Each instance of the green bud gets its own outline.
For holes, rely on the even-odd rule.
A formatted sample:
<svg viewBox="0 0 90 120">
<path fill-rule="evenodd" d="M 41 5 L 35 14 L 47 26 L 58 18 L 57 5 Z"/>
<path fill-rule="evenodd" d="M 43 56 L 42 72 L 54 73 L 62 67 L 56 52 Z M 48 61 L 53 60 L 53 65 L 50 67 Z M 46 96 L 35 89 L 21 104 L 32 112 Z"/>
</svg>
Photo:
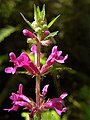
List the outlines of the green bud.
<svg viewBox="0 0 90 120">
<path fill-rule="evenodd" d="M 44 24 L 42 28 L 44 29 L 42 30 L 47 30 L 48 28 L 47 24 Z"/>
<path fill-rule="evenodd" d="M 30 43 L 32 39 L 33 38 L 27 38 L 27 43 Z"/>
<path fill-rule="evenodd" d="M 37 27 L 36 29 L 35 27 L 35 32 L 41 32 L 43 30 L 39 27 Z"/>
<path fill-rule="evenodd" d="M 34 29 L 34 31 L 37 26 L 37 22 L 35 21 L 33 21 L 31 25 L 32 25 L 33 29 Z"/>
</svg>

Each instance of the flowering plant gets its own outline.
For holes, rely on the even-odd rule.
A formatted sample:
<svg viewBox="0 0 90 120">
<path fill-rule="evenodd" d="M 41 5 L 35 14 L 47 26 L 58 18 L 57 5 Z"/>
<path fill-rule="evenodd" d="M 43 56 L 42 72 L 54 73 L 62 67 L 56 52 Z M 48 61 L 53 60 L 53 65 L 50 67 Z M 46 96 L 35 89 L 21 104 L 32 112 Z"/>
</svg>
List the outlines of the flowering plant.
<svg viewBox="0 0 90 120">
<path fill-rule="evenodd" d="M 65 93 L 65 92 L 60 95 L 59 98 L 55 98 L 49 99 L 46 101 L 45 102 L 45 97 L 47 93 L 49 85 L 45 85 L 43 89 L 41 94 L 40 95 L 40 90 L 41 76 L 44 76 L 49 69 L 49 68 L 53 66 L 53 64 L 56 63 L 63 64 L 68 57 L 67 53 L 63 58 L 62 53 L 62 51 L 58 51 L 57 48 L 59 47 L 55 45 L 52 49 L 52 51 L 45 63 L 44 65 L 41 65 L 40 60 L 41 54 L 41 46 L 48 46 L 56 42 L 55 41 L 53 38 L 56 34 L 57 36 L 58 31 L 57 31 L 50 33 L 49 29 L 57 19 L 60 16 L 58 16 L 52 20 L 49 24 L 46 23 L 45 18 L 45 6 L 44 4 L 41 12 L 40 9 L 37 5 L 37 8 L 34 4 L 34 21 L 31 23 L 26 19 L 22 13 L 21 14 L 23 18 L 29 25 L 34 31 L 34 33 L 33 33 L 26 29 L 23 30 L 23 35 L 27 37 L 27 43 L 33 42 L 31 43 L 33 43 L 30 54 L 33 54 L 35 59 L 34 62 L 30 59 L 29 55 L 25 52 L 21 53 L 20 56 L 16 57 L 16 56 L 12 51 L 9 55 L 10 59 L 11 60 L 9 61 L 14 63 L 14 67 L 9 67 L 5 68 L 5 72 L 15 74 L 18 68 L 23 67 L 28 73 L 29 74 L 36 78 L 36 86 L 35 90 L 36 96 L 36 102 L 35 102 L 31 99 L 30 99 L 23 94 L 23 85 L 21 84 L 19 84 L 19 88 L 17 92 L 18 93 L 12 93 L 12 96 L 11 94 L 10 98 L 12 101 L 13 107 L 8 109 L 3 109 L 5 110 L 12 111 L 16 111 L 20 108 L 18 107 L 24 107 L 22 108 L 28 109 L 29 113 L 30 120 L 33 120 L 35 113 L 38 119 L 39 120 L 41 120 L 41 113 L 47 109 L 51 109 L 50 108 L 54 109 L 57 113 L 59 115 L 60 115 L 68 109 L 65 106 L 64 108 L 64 103 L 63 99 L 69 94 Z"/>
</svg>

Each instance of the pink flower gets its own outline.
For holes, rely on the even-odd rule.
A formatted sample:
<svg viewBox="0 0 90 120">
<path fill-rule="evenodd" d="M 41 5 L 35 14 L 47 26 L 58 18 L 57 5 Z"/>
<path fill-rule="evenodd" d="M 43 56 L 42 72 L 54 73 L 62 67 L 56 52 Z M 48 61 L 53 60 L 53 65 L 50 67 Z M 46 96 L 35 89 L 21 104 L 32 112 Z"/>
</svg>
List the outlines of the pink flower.
<svg viewBox="0 0 90 120">
<path fill-rule="evenodd" d="M 20 83 L 18 91 L 16 92 L 18 93 L 12 93 L 12 96 L 11 94 L 10 98 L 13 102 L 12 101 L 13 107 L 9 109 L 5 109 L 3 110 L 13 111 L 11 110 L 17 111 L 20 106 L 25 108 L 30 109 L 32 108 L 31 101 L 30 102 L 29 98 L 24 95 L 23 95 L 22 91 L 23 89 L 23 85 L 21 84 Z"/>
<path fill-rule="evenodd" d="M 45 32 L 44 30 L 44 35 L 46 35 L 50 34 L 50 31 L 46 30 Z"/>
<path fill-rule="evenodd" d="M 44 97 L 47 93 L 49 85 L 45 85 L 43 89 L 42 90 L 42 96 Z"/>
<path fill-rule="evenodd" d="M 68 94 L 67 93 L 63 93 L 59 98 L 55 98 L 51 99 L 45 103 L 44 104 L 44 108 L 49 109 L 50 108 L 54 108 L 57 113 L 57 114 L 61 115 L 63 111 L 64 112 L 68 109 L 65 107 L 63 107 L 64 101 L 63 100 Z"/>
<path fill-rule="evenodd" d="M 26 29 L 24 29 L 23 32 L 23 34 L 29 38 L 34 38 L 35 36 L 33 33 Z"/>
<path fill-rule="evenodd" d="M 35 38 L 38 43 L 39 41 L 35 34 L 26 29 L 24 29 L 23 32 L 24 36 L 28 37 L 29 38 L 33 38 L 31 39 Z"/>
<path fill-rule="evenodd" d="M 26 53 L 25 52 L 21 53 L 19 57 L 16 58 L 16 55 L 12 52 L 9 54 L 10 58 L 10 62 L 13 62 L 14 64 L 14 68 L 12 67 L 7 67 L 5 70 L 6 73 L 12 73 L 12 74 L 16 73 L 16 69 L 19 67 L 23 67 L 24 68 L 28 71 L 33 75 L 36 74 L 40 74 L 39 70 L 38 69 L 30 59 Z"/>
<path fill-rule="evenodd" d="M 37 45 L 35 44 L 33 44 L 31 48 L 31 50 L 30 54 L 34 54 L 37 53 Z M 41 51 L 40 54 L 42 54 Z"/>
<path fill-rule="evenodd" d="M 35 54 L 37 50 L 37 46 L 34 44 L 33 46 L 32 44 L 31 51 L 33 51 L 29 53 L 31 54 Z"/>
<path fill-rule="evenodd" d="M 68 57 L 68 55 L 65 55 L 65 57 L 61 56 L 62 52 L 63 51 L 57 51 L 57 46 L 54 46 L 52 49 L 52 51 L 46 62 L 46 64 L 42 66 L 41 71 L 41 73 L 47 72 L 45 71 L 52 65 L 57 62 L 60 63 L 64 63 L 65 61 Z"/>
</svg>

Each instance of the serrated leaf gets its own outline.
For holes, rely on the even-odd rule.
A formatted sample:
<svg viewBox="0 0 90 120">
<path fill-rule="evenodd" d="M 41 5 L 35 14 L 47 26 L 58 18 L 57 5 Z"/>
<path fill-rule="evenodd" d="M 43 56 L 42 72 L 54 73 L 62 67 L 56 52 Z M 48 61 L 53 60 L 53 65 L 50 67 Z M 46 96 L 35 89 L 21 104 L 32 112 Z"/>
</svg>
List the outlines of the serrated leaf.
<svg viewBox="0 0 90 120">
<path fill-rule="evenodd" d="M 33 29 L 32 25 L 31 24 L 24 16 L 20 11 L 20 14 L 26 23 Z"/>
<path fill-rule="evenodd" d="M 5 26 L 7 27 L 0 29 L 0 42 L 1 42 L 6 38 L 16 31 L 17 31 L 18 27 L 9 26 Z"/>
<path fill-rule="evenodd" d="M 59 14 L 58 16 L 53 19 L 48 25 L 48 28 L 50 28 L 53 24 L 60 16 Z"/>
<path fill-rule="evenodd" d="M 49 39 L 55 36 L 56 34 L 57 36 L 58 31 L 56 31 L 49 34 L 49 35 L 45 37 L 45 40 Z"/>
</svg>

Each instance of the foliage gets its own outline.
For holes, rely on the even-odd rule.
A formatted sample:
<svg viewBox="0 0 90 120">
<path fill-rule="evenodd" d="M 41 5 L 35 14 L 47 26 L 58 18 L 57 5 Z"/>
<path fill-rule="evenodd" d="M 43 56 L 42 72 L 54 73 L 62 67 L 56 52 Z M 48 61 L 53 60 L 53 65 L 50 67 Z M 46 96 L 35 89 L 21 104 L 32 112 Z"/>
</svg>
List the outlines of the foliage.
<svg viewBox="0 0 90 120">
<path fill-rule="evenodd" d="M 17 30 L 17 27 L 9 26 L 6 27 L 1 29 L 0 30 L 0 42 L 1 42 L 6 38 L 9 36 L 11 35 L 9 34 L 11 34 Z"/>
<path fill-rule="evenodd" d="M 54 110 L 50 110 L 50 111 L 43 112 L 42 115 L 42 120 L 51 120 L 49 119 L 54 120 L 56 120 L 54 119 L 59 120 L 60 120 L 60 118 Z M 27 112 L 24 112 L 20 115 L 26 119 L 24 120 L 29 120 L 29 117 Z M 34 120 L 38 120 L 36 116 L 34 116 Z"/>
</svg>

